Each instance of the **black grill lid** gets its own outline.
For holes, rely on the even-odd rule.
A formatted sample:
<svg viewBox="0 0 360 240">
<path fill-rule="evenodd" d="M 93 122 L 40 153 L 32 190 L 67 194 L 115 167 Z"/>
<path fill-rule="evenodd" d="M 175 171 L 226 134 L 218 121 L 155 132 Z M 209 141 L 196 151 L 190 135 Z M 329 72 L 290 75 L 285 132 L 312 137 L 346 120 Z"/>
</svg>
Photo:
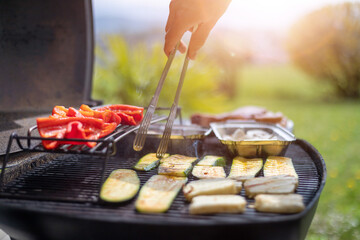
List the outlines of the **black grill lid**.
<svg viewBox="0 0 360 240">
<path fill-rule="evenodd" d="M 45 0 L 22 1 L 18 0 L 1 0 L 0 6 L 0 112 L 29 111 L 48 111 L 55 105 L 77 106 L 84 102 L 89 103 L 90 99 L 93 62 L 93 28 L 91 0 L 68 1 L 56 0 L 49 1 Z"/>
</svg>

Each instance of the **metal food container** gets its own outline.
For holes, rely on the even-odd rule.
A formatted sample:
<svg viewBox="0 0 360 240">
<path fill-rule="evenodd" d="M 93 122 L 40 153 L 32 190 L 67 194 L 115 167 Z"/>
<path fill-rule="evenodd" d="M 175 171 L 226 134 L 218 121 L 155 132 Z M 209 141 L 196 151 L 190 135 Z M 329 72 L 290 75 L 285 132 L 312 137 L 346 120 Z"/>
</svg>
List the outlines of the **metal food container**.
<svg viewBox="0 0 360 240">
<path fill-rule="evenodd" d="M 244 157 L 256 157 L 279 156 L 283 156 L 285 153 L 289 145 L 296 140 L 295 136 L 290 132 L 286 129 L 277 124 L 262 123 L 250 121 L 231 121 L 233 122 L 215 123 L 211 123 L 210 125 L 216 136 L 222 144 L 226 145 L 231 154 Z M 229 139 L 229 135 L 230 136 L 236 132 L 239 129 L 246 133 L 251 130 L 261 130 L 267 133 L 272 137 L 268 138 L 242 139 L 241 140 L 235 139 Z"/>
<path fill-rule="evenodd" d="M 211 131 L 211 129 L 205 128 L 200 127 L 196 125 L 173 125 L 171 134 L 170 139 L 175 139 L 182 140 L 186 139 L 193 140 L 200 140 L 208 136 Z M 149 137 L 161 138 L 164 131 L 165 125 L 166 124 L 154 124 L 149 126 L 148 133 L 147 133 Z"/>
<path fill-rule="evenodd" d="M 168 147 L 168 153 L 175 154 L 181 152 L 185 155 L 194 156 L 202 151 L 204 141 L 206 136 L 208 136 L 211 132 L 211 128 L 204 128 L 196 125 L 192 125 L 174 124 L 172 130 Z M 147 139 L 145 143 L 144 149 L 146 149 L 150 152 L 156 152 L 160 143 L 165 127 L 165 123 L 159 123 L 150 125 L 147 134 Z M 144 154 L 149 152 L 142 151 L 138 154 Z"/>
</svg>

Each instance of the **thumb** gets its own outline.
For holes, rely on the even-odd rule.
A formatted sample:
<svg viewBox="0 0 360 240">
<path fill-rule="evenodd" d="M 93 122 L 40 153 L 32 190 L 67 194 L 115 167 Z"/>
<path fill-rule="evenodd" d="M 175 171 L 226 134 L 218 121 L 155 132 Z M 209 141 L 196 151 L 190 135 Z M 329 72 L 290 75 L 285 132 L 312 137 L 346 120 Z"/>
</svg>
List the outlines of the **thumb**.
<svg viewBox="0 0 360 240">
<path fill-rule="evenodd" d="M 216 20 L 215 22 L 211 22 L 205 23 L 199 25 L 197 30 L 192 34 L 191 39 L 189 45 L 189 50 L 188 48 L 189 54 L 189 58 L 193 60 L 195 59 L 197 52 L 204 44 L 210 32 L 216 23 Z"/>
</svg>

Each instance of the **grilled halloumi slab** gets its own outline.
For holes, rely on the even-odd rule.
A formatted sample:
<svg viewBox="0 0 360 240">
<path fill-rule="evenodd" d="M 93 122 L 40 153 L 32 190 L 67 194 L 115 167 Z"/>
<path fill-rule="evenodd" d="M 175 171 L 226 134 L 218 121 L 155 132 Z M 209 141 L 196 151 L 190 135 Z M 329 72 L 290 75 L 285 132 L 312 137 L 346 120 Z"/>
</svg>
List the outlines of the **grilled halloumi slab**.
<svg viewBox="0 0 360 240">
<path fill-rule="evenodd" d="M 275 156 L 269 156 L 266 161 L 264 167 L 264 176 L 266 177 L 270 176 L 285 175 L 289 175 L 294 177 L 298 180 L 298 176 L 296 172 L 291 158 Z"/>
<path fill-rule="evenodd" d="M 168 162 L 163 162 L 165 163 L 161 163 L 158 169 L 158 174 L 161 175 L 165 175 L 183 177 L 187 176 L 189 172 L 190 172 L 192 168 L 192 164 L 190 163 L 176 164 Z"/>
<path fill-rule="evenodd" d="M 182 155 L 176 154 L 174 155 L 172 155 L 166 158 L 162 158 L 160 161 L 160 163 L 165 163 L 163 162 L 179 164 L 189 163 L 192 163 L 198 159 L 195 157 L 190 157 Z"/>
<path fill-rule="evenodd" d="M 235 184 L 237 193 L 240 193 L 242 189 L 243 185 L 244 184 L 240 181 L 236 181 Z"/>
<path fill-rule="evenodd" d="M 297 184 L 297 179 L 292 176 L 282 175 L 278 176 L 264 177 L 260 177 L 251 179 L 245 181 L 244 186 L 246 193 L 247 196 L 251 198 L 259 194 L 285 194 L 292 193 L 295 191 Z"/>
<path fill-rule="evenodd" d="M 246 204 L 246 200 L 242 196 L 236 195 L 216 195 L 212 196 L 198 196 L 193 198 L 191 203 L 189 209 L 190 214 L 204 214 L 225 213 L 241 213 L 245 211 Z"/>
<path fill-rule="evenodd" d="M 137 200 L 135 204 L 136 208 L 139 212 L 148 213 L 157 213 L 166 212 L 170 207 L 174 199 L 182 187 L 187 181 L 187 177 L 177 177 L 161 175 L 154 175 L 149 179 L 141 189 Z"/>
<path fill-rule="evenodd" d="M 195 197 L 201 195 L 217 195 L 232 194 L 236 194 L 237 192 L 236 184 L 234 180 L 228 179 L 204 179 L 202 180 L 192 181 L 185 186 L 183 187 L 183 191 L 185 198 L 189 201 L 190 201 Z"/>
<path fill-rule="evenodd" d="M 195 165 L 200 166 L 225 166 L 225 158 L 220 156 L 206 155 L 208 156 L 205 156 Z"/>
<path fill-rule="evenodd" d="M 221 178 L 225 178 L 226 176 L 226 174 L 223 167 L 217 166 L 196 166 L 193 168 L 192 175 L 200 179 L 210 179 Z"/>
<path fill-rule="evenodd" d="M 297 213 L 303 211 L 305 208 L 303 201 L 303 197 L 302 196 L 298 194 L 276 195 L 265 194 L 261 194 L 255 197 L 255 209 L 258 211 L 262 212 L 281 213 Z"/>
<path fill-rule="evenodd" d="M 243 181 L 247 179 L 253 178 L 258 174 L 261 169 L 263 165 L 263 161 L 261 158 L 257 158 L 249 159 L 241 157 L 240 158 L 239 156 L 234 158 L 228 178 L 233 179 L 240 181 Z"/>
</svg>

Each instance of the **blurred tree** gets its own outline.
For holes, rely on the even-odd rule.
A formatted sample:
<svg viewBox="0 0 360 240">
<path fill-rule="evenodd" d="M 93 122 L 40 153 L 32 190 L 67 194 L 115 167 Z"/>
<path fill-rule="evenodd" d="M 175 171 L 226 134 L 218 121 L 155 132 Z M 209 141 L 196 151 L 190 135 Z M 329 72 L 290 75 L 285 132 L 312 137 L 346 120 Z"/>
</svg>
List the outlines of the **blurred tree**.
<svg viewBox="0 0 360 240">
<path fill-rule="evenodd" d="M 151 99 L 154 93 L 167 59 L 163 52 L 161 44 L 155 44 L 150 48 L 141 43 L 137 43 L 130 45 L 122 36 L 105 36 L 101 41 L 101 46 L 97 46 L 95 54 L 96 58 L 94 82 L 94 97 L 98 99 L 102 99 L 107 103 L 122 103 L 143 106 L 147 106 Z M 197 111 L 206 112 L 216 112 L 223 111 L 227 99 L 225 95 L 218 90 L 218 82 L 220 71 L 216 65 L 209 62 L 202 61 L 204 55 L 199 54 L 196 61 L 190 63 L 185 80 L 182 91 L 179 105 L 182 107 L 185 114 Z M 175 57 L 162 90 L 158 105 L 160 107 L 171 107 L 177 87 L 184 58 L 184 55 Z"/>
<path fill-rule="evenodd" d="M 290 31 L 287 44 L 289 53 L 294 63 L 305 71 L 321 80 L 328 81 L 334 86 L 338 95 L 344 98 L 360 98 L 360 45 L 359 41 L 360 37 L 360 3 L 344 3 L 342 4 L 328 6 L 307 15 L 295 24 Z"/>
<path fill-rule="evenodd" d="M 240 41 L 243 39 L 234 39 L 234 33 L 222 32 L 221 37 L 215 37 L 207 43 L 207 47 L 205 48 L 208 59 L 214 60 L 221 70 L 220 80 L 220 90 L 226 94 L 229 98 L 234 99 L 238 94 L 240 74 L 241 69 L 243 65 L 250 62 L 252 57 L 252 53 L 248 46 Z"/>
</svg>

